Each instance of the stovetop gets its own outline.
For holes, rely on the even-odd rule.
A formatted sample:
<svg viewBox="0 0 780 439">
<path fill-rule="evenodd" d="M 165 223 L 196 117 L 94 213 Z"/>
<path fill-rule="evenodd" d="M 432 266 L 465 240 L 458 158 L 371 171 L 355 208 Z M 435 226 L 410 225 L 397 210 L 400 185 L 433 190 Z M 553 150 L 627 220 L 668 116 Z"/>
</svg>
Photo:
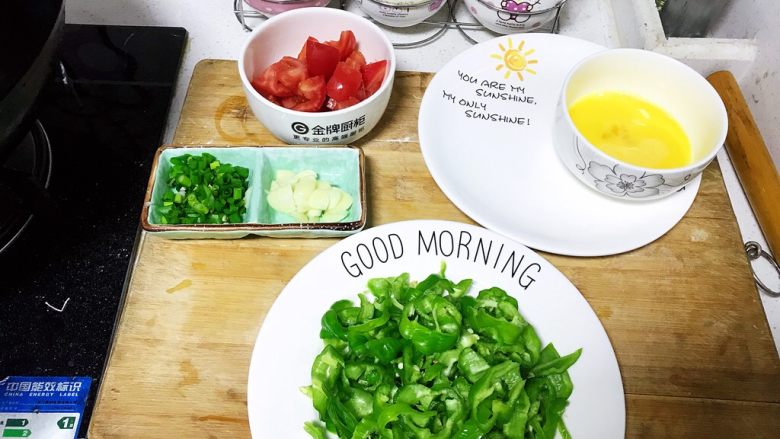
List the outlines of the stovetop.
<svg viewBox="0 0 780 439">
<path fill-rule="evenodd" d="M 138 232 L 140 210 L 154 152 L 161 142 L 187 32 L 181 28 L 67 25 L 59 51 L 61 63 L 56 74 L 42 93 L 37 114 L 51 141 L 52 171 L 49 191 L 55 203 L 55 214 L 48 218 L 34 217 L 27 229 L 0 259 L 0 379 L 8 375 L 87 376 L 95 379 L 78 437 L 84 437 L 110 346 L 115 323 L 122 300 L 130 259 Z"/>
</svg>

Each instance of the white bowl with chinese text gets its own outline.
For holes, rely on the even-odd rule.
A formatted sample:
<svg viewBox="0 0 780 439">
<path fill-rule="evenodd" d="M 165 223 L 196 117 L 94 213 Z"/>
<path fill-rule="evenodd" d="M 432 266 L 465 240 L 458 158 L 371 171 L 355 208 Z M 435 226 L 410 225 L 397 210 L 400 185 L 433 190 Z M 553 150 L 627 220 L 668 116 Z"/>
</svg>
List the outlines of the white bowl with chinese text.
<svg viewBox="0 0 780 439">
<path fill-rule="evenodd" d="M 376 126 L 384 112 L 390 99 L 396 65 L 394 50 L 391 42 L 375 24 L 353 13 L 331 8 L 302 8 L 280 14 L 269 19 L 255 29 L 250 35 L 242 50 L 238 63 L 240 78 L 249 104 L 256 118 L 275 136 L 287 143 L 294 144 L 346 144 L 358 140 Z M 290 110 L 275 104 L 263 97 L 251 84 L 251 79 L 259 74 L 270 65 L 285 56 L 295 56 L 310 35 L 322 41 L 337 39 L 342 30 L 353 30 L 359 48 L 369 63 L 385 59 L 388 61 L 385 78 L 379 89 L 372 95 L 360 103 L 342 110 L 326 112 L 305 112 Z"/>
</svg>

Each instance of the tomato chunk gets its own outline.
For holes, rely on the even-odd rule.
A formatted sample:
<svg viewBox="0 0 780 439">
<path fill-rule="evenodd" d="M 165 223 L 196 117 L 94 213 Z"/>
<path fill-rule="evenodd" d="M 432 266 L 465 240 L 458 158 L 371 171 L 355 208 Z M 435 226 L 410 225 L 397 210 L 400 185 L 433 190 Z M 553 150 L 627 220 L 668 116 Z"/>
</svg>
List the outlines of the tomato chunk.
<svg viewBox="0 0 780 439">
<path fill-rule="evenodd" d="M 293 110 L 311 112 L 319 111 L 321 107 L 322 107 L 326 97 L 326 84 L 324 78 L 321 76 L 315 76 L 302 81 L 301 81 L 298 87 L 298 97 L 303 100 L 292 107 Z"/>
<path fill-rule="evenodd" d="M 350 107 L 360 102 L 360 100 L 354 97 L 350 97 L 343 101 L 338 101 L 332 98 L 328 98 L 326 103 L 326 107 L 330 110 L 334 111 L 339 110 Z"/>
<path fill-rule="evenodd" d="M 356 50 L 357 44 L 354 34 L 351 30 L 346 30 L 341 32 L 339 40 L 333 40 L 324 42 L 326 44 L 339 49 L 340 53 L 340 61 L 344 61 L 349 57 L 352 52 Z"/>
<path fill-rule="evenodd" d="M 287 56 L 282 58 L 282 60 L 278 62 L 278 81 L 286 87 L 292 90 L 296 90 L 300 82 L 308 77 L 307 67 L 304 63 L 297 59 L 292 57 Z"/>
<path fill-rule="evenodd" d="M 345 62 L 352 67 L 357 70 L 361 70 L 363 66 L 367 64 L 365 58 L 362 53 L 358 50 L 354 50 L 347 58 L 344 62 Z"/>
<path fill-rule="evenodd" d="M 340 60 L 343 61 L 347 59 L 355 50 L 357 46 L 356 38 L 351 30 L 346 30 L 341 32 L 339 41 L 340 53 Z"/>
<path fill-rule="evenodd" d="M 306 51 L 305 60 L 307 69 L 310 76 L 322 76 L 326 79 L 330 77 L 339 61 L 339 50 L 331 46 L 314 41 L 308 40 L 306 44 Z"/>
<path fill-rule="evenodd" d="M 261 75 L 253 80 L 252 84 L 259 93 L 270 100 L 269 96 L 274 96 L 278 98 L 292 96 L 296 94 L 297 84 L 293 84 L 293 75 L 287 75 L 285 71 L 291 68 L 289 64 L 286 64 L 285 59 L 273 64 L 264 70 Z M 303 73 L 305 77 L 305 68 Z"/>
<path fill-rule="evenodd" d="M 297 95 L 293 96 L 284 98 L 279 102 L 277 104 L 289 109 L 293 109 L 297 105 L 305 101 L 306 99 L 300 96 Z"/>
<path fill-rule="evenodd" d="M 269 96 L 263 96 L 267 99 L 273 103 L 277 105 L 282 105 L 281 101 L 276 96 L 272 95 L 267 95 Z"/>
<path fill-rule="evenodd" d="M 367 95 L 370 96 L 374 94 L 381 86 L 385 76 L 387 68 L 387 60 L 382 60 L 370 64 L 366 64 L 362 69 L 363 79 Z"/>
<path fill-rule="evenodd" d="M 348 29 L 340 33 L 338 40 L 320 42 L 317 38 L 309 36 L 297 56 L 286 56 L 271 65 L 251 80 L 252 86 L 263 96 L 274 104 L 293 110 L 311 112 L 340 110 L 357 104 L 376 92 L 381 86 L 387 71 L 387 61 L 383 60 L 368 64 L 365 57 L 359 49 L 354 33 Z"/>
<path fill-rule="evenodd" d="M 299 53 L 297 58 L 301 61 L 305 62 L 306 60 L 306 53 L 307 45 L 308 41 L 319 42 L 315 37 L 309 36 L 306 41 L 303 45 Z"/>
<path fill-rule="evenodd" d="M 332 76 L 327 84 L 327 95 L 337 101 L 344 101 L 351 97 L 360 98 L 361 92 L 365 97 L 365 91 L 363 88 L 363 79 L 360 71 L 351 67 L 345 62 L 340 62 L 336 67 Z"/>
</svg>

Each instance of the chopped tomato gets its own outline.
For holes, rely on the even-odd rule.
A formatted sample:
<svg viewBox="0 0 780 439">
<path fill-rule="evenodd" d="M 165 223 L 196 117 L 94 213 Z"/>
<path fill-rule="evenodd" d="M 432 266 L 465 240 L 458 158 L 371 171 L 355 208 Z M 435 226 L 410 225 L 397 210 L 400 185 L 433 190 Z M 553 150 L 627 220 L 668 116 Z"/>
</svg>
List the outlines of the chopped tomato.
<svg viewBox="0 0 780 439">
<path fill-rule="evenodd" d="M 341 32 L 339 40 L 326 41 L 325 44 L 339 49 L 340 53 L 340 61 L 345 61 L 349 57 L 352 52 L 356 50 L 357 44 L 354 34 L 351 30 L 346 30 Z"/>
<path fill-rule="evenodd" d="M 360 100 L 354 97 L 350 97 L 343 101 L 338 101 L 332 98 L 328 98 L 326 103 L 326 107 L 330 110 L 334 111 L 343 109 L 354 105 L 360 102 Z"/>
<path fill-rule="evenodd" d="M 387 67 L 387 60 L 382 60 L 366 65 L 362 68 L 363 80 L 367 95 L 371 96 L 380 88 L 385 76 Z"/>
<path fill-rule="evenodd" d="M 370 96 L 366 91 L 364 84 L 361 84 L 361 86 L 356 96 L 354 96 L 360 100 L 360 101 L 364 100 L 369 96 Z"/>
<path fill-rule="evenodd" d="M 279 102 L 277 104 L 289 109 L 293 109 L 297 105 L 305 101 L 306 99 L 300 96 L 297 95 L 293 96 L 284 98 Z"/>
<path fill-rule="evenodd" d="M 363 66 L 367 64 L 365 58 L 362 53 L 358 50 L 354 50 L 347 58 L 344 62 L 345 62 L 352 67 L 357 70 L 361 70 Z"/>
<path fill-rule="evenodd" d="M 326 93 L 326 84 L 324 78 L 321 76 L 315 76 L 300 82 L 298 89 L 298 96 L 303 100 L 291 108 L 294 110 L 312 112 L 319 111 L 325 101 Z"/>
<path fill-rule="evenodd" d="M 283 84 L 280 80 L 279 75 L 284 68 L 284 67 L 281 61 L 270 65 L 260 76 L 255 78 L 252 82 L 252 84 L 259 93 L 265 97 L 270 99 L 269 96 L 274 96 L 278 98 L 292 96 L 296 94 L 296 89 Z"/>
<path fill-rule="evenodd" d="M 340 62 L 336 67 L 331 78 L 327 84 L 327 95 L 337 101 L 344 101 L 351 97 L 360 98 L 361 90 L 363 87 L 363 80 L 360 71 L 351 67 L 345 62 Z M 362 95 L 365 95 L 365 91 L 363 91 Z"/>
<path fill-rule="evenodd" d="M 336 48 L 314 41 L 309 40 L 306 44 L 306 66 L 310 76 L 322 76 L 329 79 L 339 61 L 339 52 Z"/>
<path fill-rule="evenodd" d="M 301 61 L 305 62 L 306 60 L 306 53 L 307 45 L 308 41 L 319 42 L 315 37 L 309 36 L 306 41 L 303 45 L 300 52 L 299 53 L 297 58 Z"/>
<path fill-rule="evenodd" d="M 352 53 L 356 49 L 357 45 L 356 38 L 351 30 L 346 30 L 341 32 L 339 40 L 340 60 L 343 61 L 347 59 Z"/>
<path fill-rule="evenodd" d="M 341 32 L 339 39 L 322 43 L 312 36 L 308 37 L 297 57 L 286 56 L 266 69 L 251 80 L 252 85 L 260 94 L 273 103 L 292 110 L 309 112 L 338 110 L 350 107 L 364 100 L 380 88 L 387 70 L 387 60 L 367 64 L 365 57 L 357 48 L 357 42 L 353 31 L 346 30 Z"/>
<path fill-rule="evenodd" d="M 296 58 L 285 56 L 277 64 L 279 64 L 278 69 L 278 81 L 283 85 L 291 90 L 295 90 L 298 88 L 298 84 L 309 76 L 307 72 L 307 68 L 305 64 Z"/>
<path fill-rule="evenodd" d="M 272 95 L 269 95 L 265 96 L 265 95 L 263 96 L 271 102 L 277 105 L 282 105 L 281 101 L 276 96 Z"/>
</svg>

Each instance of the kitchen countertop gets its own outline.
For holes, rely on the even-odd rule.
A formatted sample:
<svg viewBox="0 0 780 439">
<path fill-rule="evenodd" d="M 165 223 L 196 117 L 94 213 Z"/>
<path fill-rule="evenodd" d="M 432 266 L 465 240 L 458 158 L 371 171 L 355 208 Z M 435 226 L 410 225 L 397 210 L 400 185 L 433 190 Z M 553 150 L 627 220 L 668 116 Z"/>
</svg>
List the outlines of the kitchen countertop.
<svg viewBox="0 0 780 439">
<path fill-rule="evenodd" d="M 619 363 L 626 398 L 626 437 L 739 437 L 749 430 L 757 437 L 769 437 L 780 428 L 780 362 L 752 284 L 749 266 L 740 250 L 741 238 L 717 162 L 708 167 L 697 198 L 682 221 L 658 241 L 626 254 L 599 258 L 581 258 L 548 254 L 542 255 L 578 287 L 605 328 Z M 301 267 L 334 243 L 334 239 L 263 239 L 174 241 L 146 232 L 140 240 L 122 314 L 89 431 L 91 439 L 250 437 L 248 411 L 257 395 L 246 387 L 251 355 L 259 329 L 281 290 Z M 416 124 L 422 97 L 433 75 L 420 72 L 396 72 L 392 99 L 380 124 L 359 142 L 366 156 L 367 215 L 371 227 L 421 217 L 471 223 L 437 187 L 425 165 L 417 137 L 407 131 Z M 256 119 L 248 118 L 235 60 L 206 60 L 196 64 L 173 141 L 187 145 L 211 144 L 262 145 L 277 141 Z M 259 361 L 264 364 L 279 358 L 298 358 L 305 349 L 297 343 L 288 343 Z M 305 398 L 294 389 L 306 383 L 306 365 L 289 386 L 290 398 L 305 405 Z M 372 277 L 386 271 L 375 263 L 362 269 L 365 276 Z M 445 256 L 440 247 L 434 265 L 444 258 L 455 267 L 458 255 Z M 361 280 L 343 272 L 344 280 L 359 289 Z M 521 301 L 534 301 L 530 291 L 517 292 Z M 303 436 L 299 434 L 278 434 L 274 437 Z M 705 239 L 689 242 L 692 235 Z"/>
<path fill-rule="evenodd" d="M 196 63 L 205 58 L 237 59 L 240 48 L 247 35 L 232 13 L 232 2 L 207 0 L 167 0 L 163 2 L 148 0 L 69 0 L 66 4 L 66 21 L 72 23 L 168 26 L 180 26 L 189 30 L 189 43 L 184 56 L 176 93 L 171 108 L 166 139 L 172 139 L 191 74 Z M 569 3 L 562 13 L 561 34 L 582 38 L 610 47 L 620 47 L 620 39 L 608 4 L 610 0 L 576 0 Z M 470 44 L 455 30 L 449 30 L 441 38 L 425 46 L 413 49 L 397 50 L 398 70 L 427 71 L 435 72 L 456 54 L 468 48 Z M 718 159 L 744 241 L 755 241 L 767 247 L 726 153 L 722 150 Z M 757 291 L 761 298 L 773 336 L 776 348 L 780 354 L 780 299 L 774 299 Z M 770 265 L 764 262 L 753 265 L 758 274 L 770 288 L 780 289 L 780 280 Z M 412 34 L 391 32 L 393 41 L 407 41 L 415 36 L 413 27 Z M 483 40 L 490 37 L 486 32 L 474 32 L 474 38 Z"/>
</svg>

